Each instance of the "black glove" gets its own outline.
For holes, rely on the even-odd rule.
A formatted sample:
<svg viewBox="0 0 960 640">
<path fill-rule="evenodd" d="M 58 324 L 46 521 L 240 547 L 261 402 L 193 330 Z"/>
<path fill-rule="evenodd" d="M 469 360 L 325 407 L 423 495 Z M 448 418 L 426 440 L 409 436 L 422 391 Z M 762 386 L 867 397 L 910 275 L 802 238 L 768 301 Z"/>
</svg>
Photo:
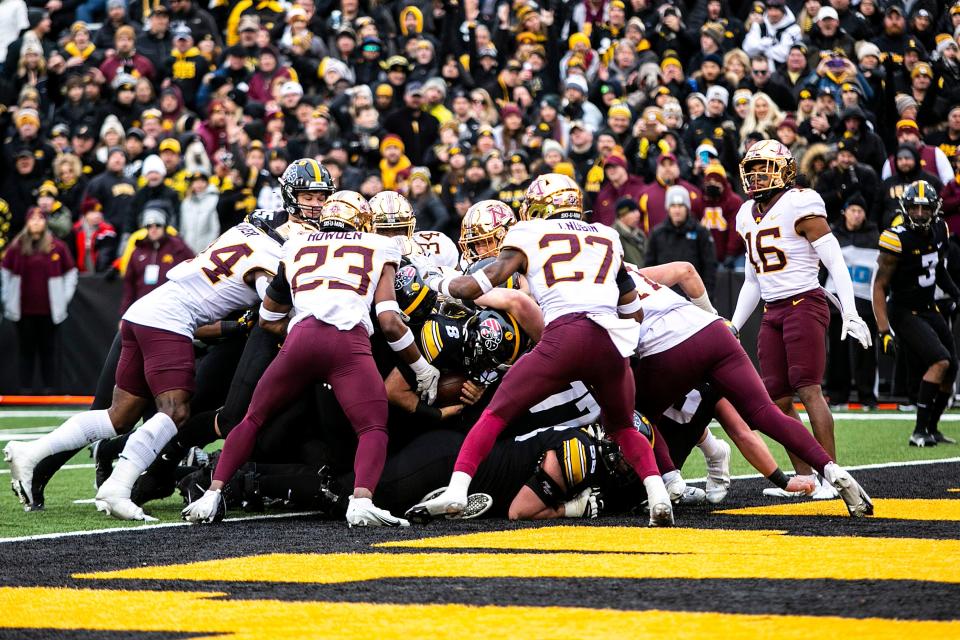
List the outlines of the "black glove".
<svg viewBox="0 0 960 640">
<path fill-rule="evenodd" d="M 896 353 L 896 349 L 895 340 L 893 335 L 889 330 L 878 333 L 878 341 L 883 353 L 891 357 L 894 357 Z"/>
</svg>

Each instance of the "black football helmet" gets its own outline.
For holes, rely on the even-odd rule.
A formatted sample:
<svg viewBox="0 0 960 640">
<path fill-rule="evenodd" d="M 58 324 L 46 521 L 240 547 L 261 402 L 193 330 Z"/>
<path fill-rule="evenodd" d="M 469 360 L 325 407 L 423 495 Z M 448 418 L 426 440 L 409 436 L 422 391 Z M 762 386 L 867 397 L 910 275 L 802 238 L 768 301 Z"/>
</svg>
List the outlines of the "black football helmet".
<svg viewBox="0 0 960 640">
<path fill-rule="evenodd" d="M 279 179 L 281 187 L 281 197 L 284 210 L 290 215 L 306 221 L 316 221 L 319 217 L 322 206 L 305 206 L 300 204 L 298 200 L 298 194 L 302 192 L 319 192 L 328 196 L 334 193 L 336 189 L 332 177 L 327 169 L 317 161 L 311 158 L 302 158 L 290 164 Z"/>
<path fill-rule="evenodd" d="M 408 258 L 404 257 L 401 261 L 395 277 L 395 294 L 397 302 L 403 314 L 409 318 L 411 324 L 423 324 L 432 311 L 437 301 L 438 296 L 437 292 L 429 288 L 423 280 L 415 266 L 413 266 Z"/>
<path fill-rule="evenodd" d="M 934 186 L 925 180 L 917 180 L 906 187 L 899 202 L 904 225 L 917 230 L 927 230 L 939 214 L 942 202 Z"/>
<path fill-rule="evenodd" d="M 526 338 L 515 319 L 510 314 L 490 309 L 482 309 L 476 313 L 467 321 L 466 328 L 467 333 L 464 348 L 464 362 L 468 375 L 475 377 L 480 376 L 484 371 L 511 366 L 523 351 Z"/>
<path fill-rule="evenodd" d="M 486 257 L 475 262 L 469 265 L 465 271 L 465 275 L 470 275 L 484 268 L 488 265 L 493 263 L 496 259 L 495 257 Z M 497 286 L 502 288 L 519 290 L 521 288 L 520 283 L 520 273 L 514 273 L 504 282 Z"/>
</svg>

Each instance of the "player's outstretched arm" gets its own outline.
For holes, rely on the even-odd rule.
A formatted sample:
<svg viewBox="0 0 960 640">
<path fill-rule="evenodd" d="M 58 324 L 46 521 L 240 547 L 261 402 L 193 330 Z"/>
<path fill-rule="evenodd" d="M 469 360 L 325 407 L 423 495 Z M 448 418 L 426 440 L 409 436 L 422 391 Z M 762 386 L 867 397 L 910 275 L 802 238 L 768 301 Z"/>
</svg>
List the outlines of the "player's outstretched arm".
<svg viewBox="0 0 960 640">
<path fill-rule="evenodd" d="M 389 263 L 384 265 L 374 296 L 375 310 L 378 322 L 392 350 L 398 354 L 403 362 L 410 366 L 417 378 L 417 391 L 428 404 L 432 404 L 436 397 L 439 371 L 427 362 L 417 347 L 412 333 L 402 320 L 399 307 L 396 301 L 394 285 L 396 273 L 396 266 Z"/>
<path fill-rule="evenodd" d="M 515 318 L 523 330 L 535 341 L 539 341 L 544 328 L 543 316 L 540 308 L 529 295 L 521 291 L 501 288 L 496 288 L 478 297 L 475 302 L 479 305 L 508 313 Z"/>
<path fill-rule="evenodd" d="M 649 279 L 669 287 L 679 285 L 693 304 L 710 313 L 717 314 L 716 310 L 711 303 L 703 281 L 696 269 L 691 263 L 682 261 L 668 263 L 644 268 L 639 271 Z"/>
<path fill-rule="evenodd" d="M 877 325 L 879 346 L 885 354 L 892 355 L 895 349 L 893 336 L 890 330 L 886 301 L 887 291 L 898 264 L 898 258 L 892 254 L 881 251 L 878 257 L 878 268 L 874 281 L 872 295 L 873 309 Z"/>
<path fill-rule="evenodd" d="M 483 269 L 468 276 L 433 276 L 427 282 L 429 287 L 445 295 L 465 300 L 474 300 L 506 281 L 513 273 L 525 273 L 525 256 L 522 252 L 508 247 L 504 247 L 495 261 Z"/>
</svg>

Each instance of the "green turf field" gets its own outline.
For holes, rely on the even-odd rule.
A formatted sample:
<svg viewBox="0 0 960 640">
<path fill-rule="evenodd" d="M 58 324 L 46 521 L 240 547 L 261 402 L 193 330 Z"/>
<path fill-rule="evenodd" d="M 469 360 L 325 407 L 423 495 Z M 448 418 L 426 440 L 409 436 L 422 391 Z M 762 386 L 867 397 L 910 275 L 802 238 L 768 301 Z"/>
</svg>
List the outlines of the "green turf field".
<svg viewBox="0 0 960 640">
<path fill-rule="evenodd" d="M 115 520 L 97 512 L 92 503 L 75 504 L 73 500 L 88 500 L 94 497 L 92 460 L 85 449 L 67 464 L 82 466 L 60 470 L 46 488 L 46 509 L 40 512 L 24 513 L 9 489 L 7 464 L 0 462 L 0 538 L 80 530 L 89 530 L 143 525 L 139 522 L 127 523 Z M 885 413 L 837 413 L 837 443 L 842 465 L 852 466 L 914 460 L 939 459 L 960 456 L 960 446 L 942 446 L 926 449 L 909 448 L 906 443 L 912 428 L 912 419 L 909 414 Z M 4 446 L 11 434 L 33 435 L 45 432 L 59 424 L 69 416 L 69 411 L 31 417 L 11 417 L 9 412 L 0 411 L 0 447 Z M 178 522 L 182 505 L 179 494 L 165 500 L 148 503 L 146 511 L 164 523 Z M 696 449 L 682 470 L 686 478 L 697 478 L 705 475 L 703 460 Z M 940 429 L 947 435 L 960 439 L 960 413 L 946 415 Z M 732 476 L 756 473 L 738 453 L 734 452 L 731 468 Z M 790 470 L 790 464 L 782 447 L 768 441 L 772 452 L 784 470 Z M 714 433 L 724 438 L 722 430 L 715 426 Z M 219 442 L 211 448 L 220 448 Z"/>
</svg>

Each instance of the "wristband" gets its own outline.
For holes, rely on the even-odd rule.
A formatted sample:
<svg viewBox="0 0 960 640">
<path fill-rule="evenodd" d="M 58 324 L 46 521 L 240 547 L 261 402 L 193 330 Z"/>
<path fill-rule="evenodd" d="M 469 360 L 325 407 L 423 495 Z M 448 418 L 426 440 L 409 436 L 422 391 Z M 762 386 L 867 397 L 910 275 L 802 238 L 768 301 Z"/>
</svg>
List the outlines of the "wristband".
<svg viewBox="0 0 960 640">
<path fill-rule="evenodd" d="M 782 489 L 786 489 L 788 485 L 788 479 L 782 470 L 778 467 L 774 472 L 766 478 L 778 487 Z"/>
<path fill-rule="evenodd" d="M 270 322 L 274 322 L 279 321 L 287 317 L 287 313 L 276 312 L 266 309 L 262 302 L 259 309 L 259 316 L 264 320 Z"/>
<path fill-rule="evenodd" d="M 705 291 L 701 296 L 690 299 L 693 304 L 705 311 L 712 314 L 717 315 L 717 312 L 711 303 L 708 295 Z"/>
<path fill-rule="evenodd" d="M 441 410 L 428 404 L 421 400 L 419 400 L 413 413 L 420 418 L 435 423 L 440 422 L 442 418 Z"/>
<path fill-rule="evenodd" d="M 427 283 L 430 288 L 446 296 L 450 297 L 449 284 L 453 277 L 451 276 L 441 276 L 437 278 L 432 279 Z"/>
<path fill-rule="evenodd" d="M 388 344 L 393 351 L 398 352 L 403 350 L 414 343 L 414 335 L 408 328 L 402 337 L 395 341 L 388 341 Z"/>
<path fill-rule="evenodd" d="M 494 288 L 490 280 L 482 270 L 479 270 L 472 275 L 472 276 L 479 286 L 481 290 L 482 294 L 484 294 L 488 292 Z"/>
<path fill-rule="evenodd" d="M 620 314 L 628 315 L 633 314 L 642 309 L 641 299 L 638 295 L 634 300 L 628 303 L 622 305 L 618 305 L 617 310 Z"/>
<path fill-rule="evenodd" d="M 428 372 L 432 367 L 426 359 L 421 355 L 418 360 L 408 365 L 415 374 L 420 375 Z"/>
<path fill-rule="evenodd" d="M 375 309 L 376 315 L 386 312 L 393 311 L 400 315 L 401 312 L 398 303 L 394 300 L 387 300 L 376 304 Z"/>
</svg>

